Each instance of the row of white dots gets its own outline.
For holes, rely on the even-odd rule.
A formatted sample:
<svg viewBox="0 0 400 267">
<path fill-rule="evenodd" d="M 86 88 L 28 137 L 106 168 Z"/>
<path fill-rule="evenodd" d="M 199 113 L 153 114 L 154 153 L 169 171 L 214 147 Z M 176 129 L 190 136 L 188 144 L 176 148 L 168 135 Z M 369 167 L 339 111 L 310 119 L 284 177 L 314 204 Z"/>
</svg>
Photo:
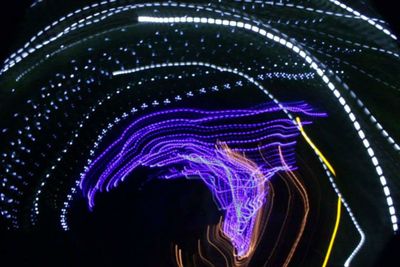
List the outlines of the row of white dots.
<svg viewBox="0 0 400 267">
<path fill-rule="evenodd" d="M 378 172 L 378 166 L 380 171 L 381 170 L 378 159 L 376 157 L 374 152 L 365 136 L 365 135 L 358 122 L 355 115 L 351 110 L 350 106 L 346 102 L 334 85 L 323 71 L 305 51 L 291 42 L 284 39 L 256 26 L 249 23 L 224 19 L 218 19 L 202 17 L 192 17 L 188 16 L 180 17 L 161 17 L 139 16 L 137 21 L 144 23 L 148 22 L 155 23 L 198 23 L 218 25 L 242 28 L 255 32 L 287 47 L 304 59 L 317 73 L 339 101 L 350 119 L 370 157 L 370 159 L 375 167 L 377 174 Z M 391 217 L 392 227 L 395 232 L 398 230 L 397 218 L 394 210 L 394 206 L 388 206 L 388 210 Z M 386 179 L 383 175 L 384 174 L 378 175 L 385 194 L 386 198 L 390 197 L 390 190 L 386 183 Z M 364 139 L 360 137 L 364 135 Z"/>
<path fill-rule="evenodd" d="M 166 63 L 163 63 L 144 66 L 126 70 L 113 71 L 113 75 L 116 76 L 130 74 L 138 72 L 152 69 L 157 68 L 176 67 L 197 66 L 202 66 L 212 68 L 217 70 L 230 72 L 241 76 L 245 78 L 254 84 L 260 89 L 266 93 L 274 102 L 280 104 L 278 100 L 261 85 L 257 82 L 251 77 L 241 72 L 236 69 L 232 69 L 218 66 L 213 64 L 202 62 L 170 62 Z M 344 265 L 349 266 L 351 261 L 356 255 L 363 245 L 365 241 L 365 235 L 352 212 L 350 207 L 342 196 L 326 166 L 320 158 L 318 154 L 316 154 L 324 168 L 333 187 L 337 195 L 342 197 L 342 202 L 347 210 L 352 221 L 360 235 L 360 241 L 359 243 L 347 259 Z M 297 125 L 290 113 L 289 113 L 284 109 L 285 112 L 288 116 Z"/>
<path fill-rule="evenodd" d="M 376 28 L 381 31 L 385 34 L 391 37 L 392 39 L 397 40 L 397 37 L 393 34 L 387 29 L 383 28 L 380 24 L 377 23 L 372 19 L 364 15 L 341 2 L 336 0 L 329 0 L 330 2 L 335 4 L 335 5 L 339 6 L 349 12 L 359 17 L 363 20 L 367 22 Z"/>
</svg>

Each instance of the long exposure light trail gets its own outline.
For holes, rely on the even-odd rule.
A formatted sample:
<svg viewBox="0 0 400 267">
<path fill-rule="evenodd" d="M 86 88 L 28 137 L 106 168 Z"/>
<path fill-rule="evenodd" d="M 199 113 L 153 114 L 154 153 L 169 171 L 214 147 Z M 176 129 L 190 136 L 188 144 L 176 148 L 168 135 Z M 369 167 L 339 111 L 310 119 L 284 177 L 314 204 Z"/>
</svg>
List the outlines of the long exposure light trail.
<svg viewBox="0 0 400 267">
<path fill-rule="evenodd" d="M 341 204 L 342 200 L 340 195 L 338 193 L 337 211 L 337 215 L 333 232 L 330 241 L 327 252 L 325 256 L 324 261 L 322 267 L 326 267 L 330 256 L 339 226 L 341 214 Z M 332 166 L 322 153 L 311 140 L 305 132 L 302 125 L 301 121 L 299 117 L 295 117 L 298 124 L 300 132 L 304 138 L 310 146 L 323 161 L 329 169 L 334 176 L 336 176 L 336 174 Z"/>
<path fill-rule="evenodd" d="M 337 202 L 337 213 L 334 227 L 327 251 L 323 262 L 322 267 L 326 267 L 328 263 L 329 259 L 334 243 L 339 226 L 341 215 L 341 198 L 339 195 Z"/>
<path fill-rule="evenodd" d="M 153 113 L 138 119 L 128 126 L 119 137 L 94 160 L 82 177 L 81 187 L 88 199 L 90 207 L 94 207 L 94 197 L 97 191 L 109 190 L 125 179 L 127 175 L 140 165 L 152 168 L 167 168 L 167 172 L 160 176 L 164 179 L 171 179 L 183 177 L 200 177 L 214 194 L 220 208 L 226 212 L 222 230 L 232 241 L 237 251 L 238 257 L 245 258 L 252 252 L 257 239 L 254 235 L 259 215 L 258 211 L 263 205 L 268 189 L 264 184 L 278 171 L 294 169 L 293 147 L 295 143 L 294 139 L 298 134 L 297 127 L 287 118 L 249 124 L 248 119 L 256 119 L 265 114 L 283 111 L 281 107 L 274 104 L 265 104 L 259 108 L 219 111 L 207 111 L 184 108 Z M 309 104 L 283 104 L 286 111 L 316 116 L 324 116 L 324 114 L 313 112 Z M 266 151 L 262 160 L 267 159 L 268 165 L 263 165 L 258 154 L 261 149 Z M 282 166 L 279 158 L 279 153 L 283 150 L 287 159 Z M 245 157 L 237 153 L 246 153 Z M 226 122 L 223 126 L 220 121 Z"/>
<path fill-rule="evenodd" d="M 390 204 L 391 195 L 389 186 L 387 184 L 386 180 L 374 151 L 371 146 L 354 113 L 351 108 L 343 97 L 342 94 L 334 84 L 330 78 L 324 73 L 323 69 L 319 66 L 318 61 L 307 52 L 297 45 L 283 37 L 274 34 L 258 26 L 245 22 L 234 20 L 229 20 L 220 18 L 200 17 L 191 17 L 187 16 L 183 17 L 163 17 L 139 16 L 138 21 L 142 23 L 159 23 L 163 24 L 184 23 L 193 24 L 197 23 L 215 25 L 219 25 L 223 27 L 229 27 L 240 28 L 257 34 L 265 38 L 273 41 L 279 44 L 297 54 L 313 69 L 315 70 L 317 74 L 339 102 L 344 110 L 347 114 L 348 118 L 352 123 L 360 138 L 365 149 L 370 157 L 370 161 L 374 166 L 388 203 L 388 209 L 392 224 L 393 231 L 396 232 L 398 228 L 397 217 L 395 213 L 395 208 Z M 126 72 L 122 71 L 122 73 L 129 73 L 129 71 Z"/>
<path fill-rule="evenodd" d="M 291 177 L 296 188 L 298 190 L 301 195 L 302 200 L 304 209 L 304 214 L 300 227 L 300 229 L 293 244 L 291 248 L 288 256 L 284 263 L 284 266 L 288 266 L 295 252 L 299 242 L 303 235 L 304 231 L 306 225 L 310 210 L 310 204 L 307 192 L 305 188 L 301 183 L 299 178 L 291 171 L 288 169 L 287 174 Z M 279 146 L 279 155 L 282 162 L 284 166 L 288 166 L 287 165 L 285 161 L 284 156 L 282 153 L 282 150 Z M 299 119 L 298 117 L 295 119 Z"/>
<path fill-rule="evenodd" d="M 7 56 L 0 69 L 0 231 L 4 231 L 5 261 L 19 267 L 27 250 L 34 266 L 43 266 L 44 257 L 68 257 L 68 265 L 94 265 L 100 248 L 107 248 L 99 265 L 176 266 L 229 266 L 236 267 L 301 266 L 370 266 L 381 260 L 381 252 L 398 232 L 399 187 L 397 163 L 400 159 L 399 132 L 394 111 L 398 104 L 400 61 L 399 39 L 369 1 L 313 0 L 292 0 L 174 1 L 94 0 L 61 2 L 36 0 L 28 10 L 17 39 L 4 39 L 16 50 Z M 76 241 L 73 246 L 67 246 L 71 235 Z"/>
<path fill-rule="evenodd" d="M 296 120 L 298 124 L 300 132 L 304 138 L 310 146 L 323 161 L 329 169 L 334 176 L 336 176 L 335 170 L 329 162 L 321 152 L 312 141 L 308 136 L 304 130 L 300 119 L 299 117 L 296 117 Z"/>
</svg>

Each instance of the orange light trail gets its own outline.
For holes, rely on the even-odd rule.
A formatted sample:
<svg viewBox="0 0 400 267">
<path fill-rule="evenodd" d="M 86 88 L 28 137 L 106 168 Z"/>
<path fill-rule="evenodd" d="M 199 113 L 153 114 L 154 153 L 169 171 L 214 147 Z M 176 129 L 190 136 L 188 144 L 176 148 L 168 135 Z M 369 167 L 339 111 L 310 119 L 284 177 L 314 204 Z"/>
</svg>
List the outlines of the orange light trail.
<svg viewBox="0 0 400 267">
<path fill-rule="evenodd" d="M 256 163 L 247 158 L 243 153 L 243 155 L 232 150 L 228 147 L 226 143 L 221 143 L 220 145 L 222 149 L 226 152 L 227 156 L 233 159 L 237 162 L 242 164 L 254 173 L 254 177 L 256 178 L 257 185 L 257 189 L 260 194 L 269 188 L 265 188 L 265 178 L 259 170 L 259 168 Z M 239 257 L 235 252 L 235 257 L 237 261 L 237 265 L 247 265 L 242 261 L 248 258 L 248 261 L 254 253 L 258 243 L 260 237 L 260 233 L 262 229 L 261 224 L 263 212 L 261 208 L 257 212 L 256 219 L 254 223 L 254 227 L 253 231 L 250 245 L 249 249 L 245 254 Z"/>
<path fill-rule="evenodd" d="M 307 192 L 305 188 L 302 184 L 300 180 L 293 172 L 289 171 L 287 171 L 288 174 L 293 180 L 295 186 L 299 192 L 302 198 L 303 202 L 304 210 L 304 214 L 300 228 L 299 232 L 293 245 L 292 246 L 288 256 L 284 263 L 284 266 L 288 266 L 293 255 L 304 232 L 304 231 L 307 221 L 310 208 L 309 200 Z M 278 148 L 280 157 L 283 164 L 283 165 L 287 167 L 287 170 L 289 170 L 289 168 L 286 163 L 283 156 L 280 145 Z"/>
<path fill-rule="evenodd" d="M 263 266 L 266 267 L 268 264 L 276 249 L 277 248 L 280 241 L 285 227 L 286 227 L 287 219 L 288 219 L 291 207 L 292 196 L 291 189 L 289 185 L 284 176 L 278 173 L 278 176 L 280 176 L 283 182 L 284 182 L 289 194 L 288 199 L 285 216 L 285 219 L 284 219 L 277 238 L 277 242 L 275 242 L 273 249 L 272 249 L 268 258 Z M 260 155 L 263 159 L 266 164 L 270 166 L 271 166 L 268 162 L 263 155 L 263 154 L 260 150 Z M 273 185 L 270 181 L 270 186 L 272 193 L 273 191 Z M 269 216 L 268 216 L 267 221 L 268 223 L 269 217 Z M 270 212 L 272 211 L 271 209 Z"/>
<path fill-rule="evenodd" d="M 209 266 L 214 267 L 215 267 L 215 265 L 203 256 L 201 251 L 201 247 L 200 240 L 198 240 L 198 253 L 202 261 L 208 264 Z"/>
<path fill-rule="evenodd" d="M 284 219 L 280 228 L 279 233 L 277 239 L 277 243 L 276 241 L 270 253 L 268 258 L 264 264 L 263 267 L 269 266 L 267 265 L 274 254 L 276 250 L 281 239 L 282 234 L 283 236 L 284 229 L 286 226 L 290 211 L 291 207 L 291 200 L 292 196 L 290 187 L 288 183 L 284 178 L 284 177 L 280 175 L 288 190 L 289 198 L 287 205 Z"/>
<path fill-rule="evenodd" d="M 175 245 L 175 256 L 176 262 L 178 267 L 184 267 L 182 259 L 182 250 L 178 248 L 178 245 Z"/>
<path fill-rule="evenodd" d="M 222 255 L 224 259 L 226 264 L 226 265 L 224 266 L 229 267 L 230 264 L 229 263 L 228 259 L 225 255 L 219 247 L 218 249 L 218 246 L 211 241 L 210 228 L 210 226 L 207 226 L 207 239 L 208 243 L 212 246 Z M 220 225 L 221 223 L 221 218 L 219 224 Z M 219 226 L 218 229 L 220 228 Z"/>
</svg>

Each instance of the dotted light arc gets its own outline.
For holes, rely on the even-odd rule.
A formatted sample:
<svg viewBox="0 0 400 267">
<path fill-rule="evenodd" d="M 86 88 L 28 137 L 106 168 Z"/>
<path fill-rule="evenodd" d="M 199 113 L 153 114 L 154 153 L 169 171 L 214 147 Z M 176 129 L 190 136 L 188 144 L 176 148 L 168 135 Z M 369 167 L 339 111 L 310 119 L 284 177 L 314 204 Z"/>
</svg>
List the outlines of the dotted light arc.
<svg viewBox="0 0 400 267">
<path fill-rule="evenodd" d="M 296 53 L 308 63 L 312 69 L 314 69 L 318 75 L 334 95 L 344 109 L 358 134 L 367 152 L 379 178 L 381 184 L 386 198 L 388 209 L 390 215 L 393 231 L 397 233 L 398 227 L 397 218 L 390 191 L 387 182 L 374 151 L 365 135 L 365 134 L 350 107 L 330 79 L 311 57 L 303 50 L 292 42 L 266 31 L 266 30 L 252 24 L 239 21 L 215 18 L 201 17 L 192 17 L 188 16 L 182 17 L 161 17 L 139 16 L 138 21 L 142 23 L 197 23 L 217 25 L 241 28 L 253 32 L 276 42 Z"/>
<path fill-rule="evenodd" d="M 153 7 L 172 7 L 189 8 L 209 11 L 218 13 L 222 15 L 231 15 L 237 18 L 252 21 L 249 18 L 223 11 L 213 8 L 190 4 L 169 2 L 167 3 L 147 3 L 123 6 L 110 8 L 86 17 L 74 23 L 69 27 L 65 28 L 62 32 L 35 46 L 30 48 L 29 47 L 37 38 L 53 28 L 65 20 L 81 13 L 84 11 L 114 3 L 117 0 L 109 0 L 92 4 L 76 10 L 62 17 L 46 27 L 33 37 L 20 49 L 5 60 L 3 69 L 0 71 L 0 75 L 5 72 L 31 54 L 56 40 L 61 37 L 77 29 L 97 23 L 119 13 L 140 8 Z M 400 152 L 400 147 L 375 118 L 368 110 L 364 110 L 365 113 L 370 116 L 371 121 L 375 123 L 382 136 L 390 143 L 397 152 Z M 383 28 L 372 19 L 367 17 L 337 1 L 329 0 L 333 3 L 343 8 L 371 24 L 375 26 L 386 34 L 388 34 L 388 30 Z M 393 34 L 389 34 L 393 39 L 393 35 L 396 38 Z M 19 75 L 17 79 L 18 81 L 20 76 Z M 102 16 L 99 19 L 98 16 Z"/>
<path fill-rule="evenodd" d="M 397 37 L 393 34 L 387 29 L 384 28 L 384 27 L 377 23 L 372 19 L 364 15 L 350 7 L 339 1 L 335 0 L 330 0 L 328 1 L 342 8 L 356 16 L 360 17 L 360 18 L 376 28 L 377 29 L 387 35 L 391 37 L 392 39 L 397 40 Z"/>
<path fill-rule="evenodd" d="M 392 204 L 389 203 L 389 198 L 387 198 L 388 202 L 388 204 L 389 206 L 393 204 L 392 200 L 391 202 Z M 394 207 L 393 209 L 393 213 L 396 213 L 394 211 Z M 386 194 L 385 188 L 384 191 Z M 109 2 L 113 2 L 115 1 L 111 1 Z M 368 153 L 369 153 L 369 152 L 367 149 Z M 390 195 L 390 190 L 389 193 Z M 104 2 L 106 2 L 105 0 Z M 385 181 L 387 180 L 383 180 Z M 103 3 L 103 2 L 102 1 L 102 3 Z M 375 164 L 374 163 L 374 165 L 375 165 Z M 381 179 L 381 181 L 382 181 L 382 180 Z M 385 183 L 386 183 L 387 182 L 385 182 Z M 390 197 L 390 196 L 389 195 L 389 197 Z M 391 198 L 390 199 L 391 201 Z M 390 211 L 390 210 L 389 209 L 389 211 Z"/>
<path fill-rule="evenodd" d="M 216 65 L 204 62 L 167 62 L 169 63 L 164 63 L 148 65 L 126 70 L 113 71 L 113 75 L 116 76 L 130 74 L 143 71 L 159 68 L 177 67 L 200 66 L 218 70 L 222 72 L 227 72 L 235 74 L 244 78 L 252 83 L 262 91 L 272 100 L 281 107 L 288 117 L 292 120 L 294 124 L 298 126 L 298 124 L 294 117 L 285 109 L 275 97 L 258 82 L 250 76 L 236 69 L 229 68 Z M 360 240 L 355 249 L 351 252 L 350 256 L 346 259 L 345 266 L 349 266 L 352 260 L 356 255 L 362 247 L 365 242 L 365 235 L 347 202 L 340 192 L 332 177 L 332 175 L 329 169 L 320 155 L 313 150 L 315 154 L 320 161 L 323 167 L 336 194 L 340 197 L 343 204 L 350 217 L 360 236 Z M 66 216 L 63 216 L 63 222 L 66 223 Z M 78 185 L 80 180 L 78 180 L 77 183 Z"/>
</svg>

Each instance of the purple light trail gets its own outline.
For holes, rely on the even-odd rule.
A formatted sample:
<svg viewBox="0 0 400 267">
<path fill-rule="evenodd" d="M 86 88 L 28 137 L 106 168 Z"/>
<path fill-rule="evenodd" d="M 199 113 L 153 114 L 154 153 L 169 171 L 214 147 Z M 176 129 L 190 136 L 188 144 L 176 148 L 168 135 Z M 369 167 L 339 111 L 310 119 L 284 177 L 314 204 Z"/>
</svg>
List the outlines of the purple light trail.
<svg viewBox="0 0 400 267">
<path fill-rule="evenodd" d="M 83 193 L 87 196 L 90 208 L 94 206 L 95 195 L 98 191 L 109 190 L 117 185 L 139 166 L 161 169 L 159 179 L 196 178 L 201 179 L 211 191 L 220 210 L 224 212 L 223 232 L 231 241 L 236 250 L 236 256 L 245 257 L 251 249 L 255 222 L 258 212 L 264 203 L 268 192 L 267 182 L 278 171 L 295 170 L 295 151 L 296 137 L 300 134 L 297 127 L 290 119 L 283 119 L 283 109 L 274 104 L 268 103 L 253 108 L 211 111 L 185 108 L 165 110 L 143 116 L 132 122 L 115 141 L 102 152 L 98 156 L 84 172 L 80 183 Z M 306 118 L 326 116 L 325 114 L 314 112 L 311 106 L 303 102 L 283 104 L 285 110 L 305 117 L 302 125 L 311 123 Z M 287 165 L 283 166 L 279 157 L 279 146 L 282 150 Z"/>
</svg>

